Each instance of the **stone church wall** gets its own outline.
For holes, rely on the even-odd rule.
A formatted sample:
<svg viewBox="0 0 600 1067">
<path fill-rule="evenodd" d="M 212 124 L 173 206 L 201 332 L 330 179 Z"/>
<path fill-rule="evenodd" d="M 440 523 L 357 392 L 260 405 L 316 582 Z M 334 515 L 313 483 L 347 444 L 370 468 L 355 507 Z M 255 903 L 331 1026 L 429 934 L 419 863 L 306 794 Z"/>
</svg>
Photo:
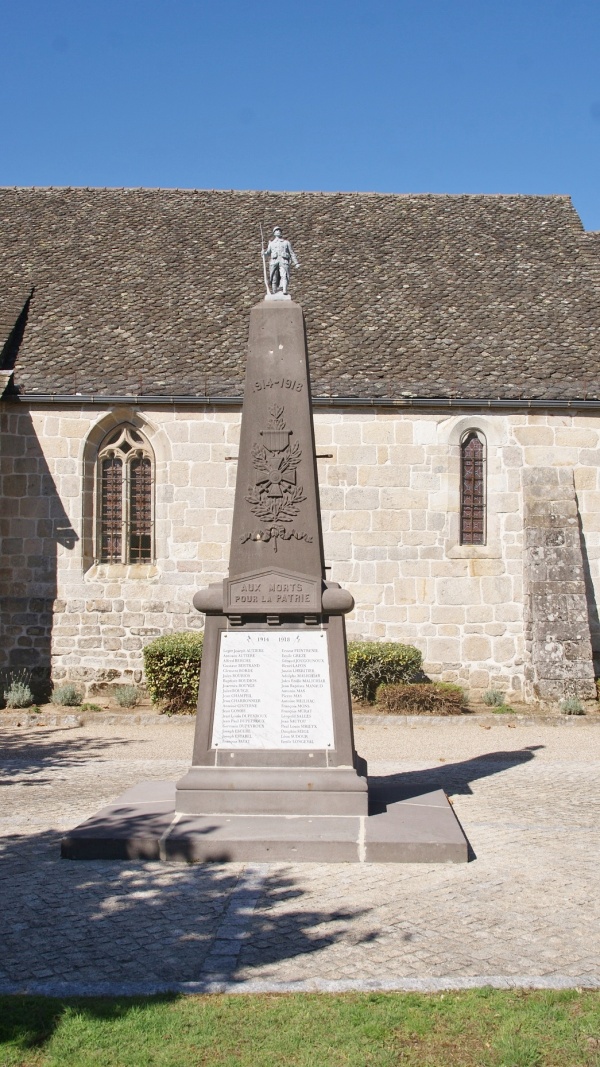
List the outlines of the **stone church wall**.
<svg viewBox="0 0 600 1067">
<path fill-rule="evenodd" d="M 599 417 L 543 414 L 448 414 L 407 410 L 318 409 L 315 416 L 317 451 L 333 455 L 318 461 L 326 557 L 330 578 L 341 582 L 355 595 L 356 608 L 348 618 L 349 636 L 406 641 L 421 647 L 429 676 L 459 681 L 477 693 L 494 686 L 516 700 L 534 695 L 525 675 L 530 648 L 525 642 L 524 537 L 524 474 L 542 467 L 573 471 L 588 614 L 594 649 L 600 654 L 600 637 L 594 589 L 600 593 L 600 548 Z M 226 573 L 236 467 L 240 409 L 106 408 L 88 405 L 66 409 L 5 403 L 2 432 L 4 635 L 2 666 L 31 665 L 42 673 L 52 662 L 52 677 L 86 681 L 141 679 L 142 646 L 159 634 L 202 626 L 203 618 L 190 606 L 194 591 Z M 94 564 L 94 450 L 110 428 L 126 421 L 142 429 L 154 452 L 156 467 L 156 563 L 132 566 Z M 483 547 L 459 545 L 459 452 L 461 436 L 470 428 L 485 436 L 487 469 L 487 542 Z"/>
</svg>

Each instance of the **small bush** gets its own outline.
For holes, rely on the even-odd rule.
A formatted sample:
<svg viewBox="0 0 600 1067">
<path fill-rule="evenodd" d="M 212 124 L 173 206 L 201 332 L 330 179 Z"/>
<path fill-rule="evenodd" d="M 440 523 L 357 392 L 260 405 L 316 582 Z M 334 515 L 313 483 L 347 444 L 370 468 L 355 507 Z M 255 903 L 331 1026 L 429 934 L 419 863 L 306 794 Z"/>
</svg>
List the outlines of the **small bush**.
<svg viewBox="0 0 600 1067">
<path fill-rule="evenodd" d="M 490 689 L 485 692 L 482 697 L 483 703 L 491 707 L 499 707 L 504 705 L 504 692 L 494 689 Z"/>
<path fill-rule="evenodd" d="M 51 703 L 62 706 L 81 706 L 83 699 L 83 695 L 73 683 L 67 682 L 60 686 L 54 688 L 51 697 Z"/>
<path fill-rule="evenodd" d="M 164 702 L 163 711 L 170 713 L 192 710 L 196 707 L 203 645 L 203 634 L 196 632 L 185 632 L 162 636 L 144 647 L 143 653 L 147 686 L 153 703 Z"/>
<path fill-rule="evenodd" d="M 461 687 L 448 683 L 417 683 L 401 684 L 383 684 L 377 690 L 377 708 L 388 714 L 425 715 L 458 715 L 463 713 L 464 693 Z"/>
<path fill-rule="evenodd" d="M 579 699 L 575 697 L 567 698 L 560 702 L 560 709 L 564 715 L 585 715 L 585 708 Z"/>
<path fill-rule="evenodd" d="M 492 707 L 492 712 L 495 714 L 503 714 L 510 713 L 515 714 L 515 709 L 511 706 L 503 703 Z"/>
<path fill-rule="evenodd" d="M 33 694 L 28 684 L 14 680 L 4 692 L 4 697 L 7 708 L 18 709 L 22 709 L 30 707 L 33 703 Z"/>
<path fill-rule="evenodd" d="M 90 703 L 86 702 L 81 705 L 81 712 L 102 712 L 104 709 L 100 706 L 94 703 Z"/>
<path fill-rule="evenodd" d="M 133 707 L 138 703 L 139 695 L 138 688 L 134 685 L 125 685 L 115 688 L 113 695 L 116 701 L 121 707 Z"/>
<path fill-rule="evenodd" d="M 29 707 L 33 704 L 34 699 L 30 684 L 31 677 L 31 673 L 27 668 L 8 671 L 4 680 L 3 691 L 3 695 L 7 708 L 20 709 Z"/>
<path fill-rule="evenodd" d="M 351 694 L 356 700 L 368 703 L 374 703 L 378 686 L 387 683 L 408 683 L 419 671 L 422 665 L 422 653 L 415 647 L 394 642 L 351 641 L 348 646 L 348 658 Z"/>
</svg>

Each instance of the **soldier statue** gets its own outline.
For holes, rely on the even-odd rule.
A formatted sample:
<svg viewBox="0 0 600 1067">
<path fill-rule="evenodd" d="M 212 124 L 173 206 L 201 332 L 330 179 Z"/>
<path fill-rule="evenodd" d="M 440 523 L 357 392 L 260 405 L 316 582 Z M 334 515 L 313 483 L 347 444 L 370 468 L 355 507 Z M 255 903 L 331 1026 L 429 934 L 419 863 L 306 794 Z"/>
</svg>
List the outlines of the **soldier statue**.
<svg viewBox="0 0 600 1067">
<path fill-rule="evenodd" d="M 298 269 L 299 263 L 290 242 L 282 237 L 281 227 L 276 226 L 273 231 L 273 236 L 266 249 L 262 251 L 263 258 L 270 254 L 269 279 L 272 294 L 276 294 L 280 290 L 287 296 L 289 283 L 290 261 Z"/>
</svg>

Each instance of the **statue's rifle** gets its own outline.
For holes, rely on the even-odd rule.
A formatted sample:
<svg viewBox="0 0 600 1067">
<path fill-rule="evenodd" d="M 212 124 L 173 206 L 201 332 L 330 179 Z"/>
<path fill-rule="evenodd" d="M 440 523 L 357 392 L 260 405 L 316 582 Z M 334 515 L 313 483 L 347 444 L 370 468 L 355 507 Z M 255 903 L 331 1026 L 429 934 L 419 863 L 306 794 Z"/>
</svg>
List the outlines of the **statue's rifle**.
<svg viewBox="0 0 600 1067">
<path fill-rule="evenodd" d="M 262 224 L 260 224 L 261 240 L 261 245 L 263 268 L 264 281 L 267 295 L 269 295 L 270 291 L 267 276 L 266 261 L 265 257 L 264 238 Z"/>
</svg>

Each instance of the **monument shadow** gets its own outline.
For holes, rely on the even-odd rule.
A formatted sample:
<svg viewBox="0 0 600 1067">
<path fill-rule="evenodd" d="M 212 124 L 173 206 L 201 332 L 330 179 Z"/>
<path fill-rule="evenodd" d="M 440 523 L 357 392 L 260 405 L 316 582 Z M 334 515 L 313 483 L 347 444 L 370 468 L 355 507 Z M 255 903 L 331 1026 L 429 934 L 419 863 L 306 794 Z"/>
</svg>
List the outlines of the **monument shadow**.
<svg viewBox="0 0 600 1067">
<path fill-rule="evenodd" d="M 448 795 L 472 795 L 471 782 L 500 773 L 535 759 L 535 751 L 546 747 L 542 745 L 533 745 L 517 750 L 498 750 L 455 763 L 446 763 L 441 766 L 415 771 L 404 771 L 388 775 L 369 775 L 369 793 L 370 803 L 369 814 L 377 814 L 385 810 L 387 804 L 416 798 L 440 788 Z"/>
</svg>

